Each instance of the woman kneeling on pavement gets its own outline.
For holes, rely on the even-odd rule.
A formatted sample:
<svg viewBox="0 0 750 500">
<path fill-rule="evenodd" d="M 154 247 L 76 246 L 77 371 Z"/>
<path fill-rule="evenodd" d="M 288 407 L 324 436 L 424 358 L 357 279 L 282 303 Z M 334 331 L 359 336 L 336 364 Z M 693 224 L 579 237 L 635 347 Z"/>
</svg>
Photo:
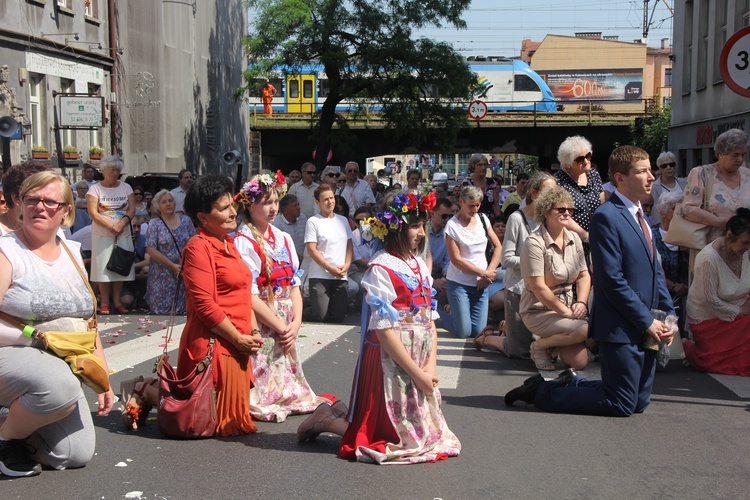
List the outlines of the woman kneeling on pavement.
<svg viewBox="0 0 750 500">
<path fill-rule="evenodd" d="M 313 439 L 323 432 L 331 432 L 343 436 L 339 452 L 343 458 L 376 463 L 413 463 L 432 462 L 460 454 L 461 444 L 448 427 L 440 410 L 441 401 L 436 370 L 437 336 L 434 321 L 437 315 L 433 308 L 431 293 L 431 277 L 424 261 L 418 257 L 425 245 L 425 217 L 435 202 L 432 194 L 420 200 L 415 194 L 401 194 L 396 196 L 386 210 L 363 222 L 362 229 L 385 241 L 385 249 L 375 254 L 362 281 L 370 311 L 369 321 L 363 326 L 360 353 L 349 412 L 341 402 L 332 405 L 323 403 L 298 427 L 297 436 L 301 442 Z"/>
<path fill-rule="evenodd" d="M 539 226 L 530 235 L 522 250 L 521 259 L 521 270 L 525 283 L 520 306 L 520 314 L 525 324 L 532 333 L 535 340 L 530 346 L 531 359 L 539 370 L 554 370 L 552 351 L 557 351 L 560 359 L 565 365 L 576 370 L 584 369 L 589 361 L 585 343 L 588 330 L 588 300 L 592 281 L 587 268 L 582 241 L 570 227 L 575 209 L 573 199 L 566 189 L 558 186 L 545 191 L 537 200 L 535 216 Z M 577 285 L 574 299 L 573 284 Z"/>
<path fill-rule="evenodd" d="M 95 312 L 95 303 L 84 272 L 79 243 L 62 241 L 57 235 L 61 225 L 72 225 L 75 213 L 73 195 L 65 178 L 51 171 L 35 173 L 23 183 L 16 201 L 21 210 L 21 221 L 15 232 L 0 237 L 0 310 L 24 323 L 32 325 L 42 331 L 87 331 Z M 95 444 L 94 424 L 79 380 L 65 361 L 49 351 L 34 346 L 32 340 L 15 327 L 2 320 L 0 324 L 0 404 L 10 409 L 5 419 L 0 418 L 0 473 L 10 477 L 21 477 L 39 474 L 42 466 L 58 469 L 82 467 L 94 456 Z M 98 395 L 98 416 L 107 415 L 113 406 L 114 394 L 109 390 Z M 106 365 L 101 340 L 97 334 L 95 355 Z"/>
<path fill-rule="evenodd" d="M 253 274 L 252 293 L 252 306 L 260 325 L 263 347 L 252 357 L 255 385 L 250 392 L 250 412 L 256 420 L 283 422 L 288 415 L 310 413 L 327 399 L 315 395 L 305 378 L 297 350 L 297 341 L 302 319 L 302 296 L 300 290 L 300 272 L 296 249 L 290 235 L 274 227 L 271 223 L 277 214 L 279 198 L 285 194 L 287 185 L 281 172 L 277 171 L 274 177 L 267 173 L 255 176 L 246 183 L 235 197 L 235 201 L 241 206 L 243 221 L 235 239 L 235 244 L 241 256 Z"/>
</svg>

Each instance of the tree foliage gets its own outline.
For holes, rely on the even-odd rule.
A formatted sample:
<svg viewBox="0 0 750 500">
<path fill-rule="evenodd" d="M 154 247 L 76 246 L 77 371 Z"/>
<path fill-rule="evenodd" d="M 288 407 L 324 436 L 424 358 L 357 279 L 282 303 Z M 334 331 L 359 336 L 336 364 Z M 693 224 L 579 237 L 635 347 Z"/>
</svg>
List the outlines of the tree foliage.
<svg viewBox="0 0 750 500">
<path fill-rule="evenodd" d="M 630 132 L 633 145 L 640 147 L 647 151 L 651 159 L 655 161 L 661 152 L 667 149 L 668 137 L 668 132 L 671 121 L 671 107 L 667 105 L 665 106 L 654 106 L 646 117 L 642 119 L 637 119 L 630 125 Z"/>
<path fill-rule="evenodd" d="M 422 37 L 414 40 L 413 30 L 433 26 L 451 25 L 465 28 L 461 15 L 471 0 L 248 0 L 251 11 L 251 34 L 244 39 L 244 46 L 251 65 L 245 73 L 245 87 L 239 92 L 257 95 L 257 79 L 270 76 L 281 67 L 305 73 L 305 67 L 314 64 L 322 65 L 328 79 L 330 92 L 317 118 L 316 150 L 325 151 L 346 139 L 332 135 L 333 127 L 341 135 L 344 118 L 336 113 L 336 105 L 344 101 L 373 105 L 382 107 L 381 115 L 387 130 L 396 138 L 407 138 L 415 147 L 428 141 L 441 146 L 452 143 L 459 129 L 467 123 L 466 105 L 476 85 L 476 76 L 471 73 L 466 62 L 450 45 Z M 324 162 L 326 154 L 317 154 L 318 162 Z M 439 99 L 427 98 L 437 92 Z"/>
</svg>

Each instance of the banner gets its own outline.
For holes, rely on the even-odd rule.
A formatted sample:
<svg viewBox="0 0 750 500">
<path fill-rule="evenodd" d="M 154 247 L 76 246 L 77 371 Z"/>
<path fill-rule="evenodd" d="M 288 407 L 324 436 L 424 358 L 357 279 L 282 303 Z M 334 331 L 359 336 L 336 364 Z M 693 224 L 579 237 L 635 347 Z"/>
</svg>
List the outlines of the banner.
<svg viewBox="0 0 750 500">
<path fill-rule="evenodd" d="M 536 70 L 544 78 L 556 98 L 562 100 L 621 100 L 642 99 L 643 69 L 602 69 L 600 70 Z"/>
</svg>

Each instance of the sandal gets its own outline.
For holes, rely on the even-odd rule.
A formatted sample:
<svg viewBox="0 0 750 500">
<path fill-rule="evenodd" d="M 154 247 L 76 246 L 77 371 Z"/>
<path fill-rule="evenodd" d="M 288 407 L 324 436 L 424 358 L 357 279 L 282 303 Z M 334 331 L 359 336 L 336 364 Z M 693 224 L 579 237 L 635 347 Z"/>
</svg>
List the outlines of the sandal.
<svg viewBox="0 0 750 500">
<path fill-rule="evenodd" d="M 556 369 L 552 361 L 549 350 L 545 349 L 535 349 L 534 346 L 537 341 L 533 341 L 530 346 L 530 358 L 534 363 L 537 369 L 545 371 L 552 371 Z"/>
<path fill-rule="evenodd" d="M 103 305 L 101 306 L 100 307 L 100 315 L 108 315 L 110 314 L 110 310 L 108 305 Z"/>
<path fill-rule="evenodd" d="M 121 383 L 121 412 L 123 420 L 128 430 L 138 430 L 138 422 L 143 423 L 152 409 L 152 405 L 146 401 L 144 394 L 145 388 L 156 383 L 156 379 L 146 382 L 142 376 L 139 376 L 134 379 L 128 380 Z M 135 387 L 139 382 L 142 386 L 136 390 Z"/>
<path fill-rule="evenodd" d="M 316 409 L 297 429 L 297 440 L 301 443 L 314 440 L 323 432 L 327 432 L 328 423 L 337 418 L 333 412 L 332 406 L 328 403 L 321 403 Z"/>
<path fill-rule="evenodd" d="M 485 347 L 487 337 L 495 335 L 495 329 L 492 325 L 487 325 L 480 333 L 480 334 L 475 337 L 472 342 L 474 348 L 480 351 Z"/>
<path fill-rule="evenodd" d="M 119 305 L 115 307 L 115 311 L 119 314 L 125 314 L 128 312 L 126 308 L 122 305 Z"/>
</svg>

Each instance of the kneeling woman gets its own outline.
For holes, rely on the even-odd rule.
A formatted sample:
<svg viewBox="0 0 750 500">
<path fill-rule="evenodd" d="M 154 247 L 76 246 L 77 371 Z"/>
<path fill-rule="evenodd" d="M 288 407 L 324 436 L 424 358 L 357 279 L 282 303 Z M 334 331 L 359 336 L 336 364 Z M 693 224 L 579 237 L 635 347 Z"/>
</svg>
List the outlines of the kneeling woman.
<svg viewBox="0 0 750 500">
<path fill-rule="evenodd" d="M 313 439 L 322 432 L 332 432 L 343 436 L 339 452 L 343 458 L 376 463 L 412 463 L 431 462 L 460 454 L 461 444 L 449 429 L 440 410 L 441 401 L 436 370 L 437 338 L 434 320 L 437 316 L 432 308 L 431 291 L 431 277 L 426 265 L 417 255 L 425 249 L 425 213 L 434 206 L 434 194 L 421 201 L 413 194 L 398 194 L 384 211 L 363 222 L 363 228 L 385 241 L 385 249 L 374 255 L 362 281 L 370 311 L 369 322 L 363 327 L 360 354 L 348 418 L 346 409 L 324 403 L 298 428 L 298 441 Z"/>
<path fill-rule="evenodd" d="M 315 395 L 305 378 L 297 350 L 297 340 L 302 319 L 302 298 L 300 290 L 300 274 L 296 248 L 290 235 L 272 226 L 271 222 L 278 212 L 279 200 L 286 193 L 286 184 L 280 171 L 273 177 L 268 174 L 256 175 L 242 187 L 235 200 L 240 204 L 244 221 L 238 231 L 235 241 L 237 249 L 253 275 L 252 290 L 252 307 L 257 317 L 263 339 L 263 347 L 252 357 L 255 385 L 250 392 L 250 411 L 255 420 L 283 422 L 289 414 L 312 413 L 325 399 Z"/>
<path fill-rule="evenodd" d="M 561 362 L 574 369 L 584 369 L 589 361 L 585 345 L 588 329 L 588 300 L 591 284 L 581 240 L 572 229 L 574 209 L 573 197 L 562 187 L 553 187 L 546 191 L 537 199 L 535 214 L 539 226 L 528 237 L 521 254 L 521 272 L 525 282 L 525 289 L 521 297 L 520 314 L 525 324 L 536 340 L 530 346 L 531 359 L 539 370 L 555 370 L 550 351 L 557 349 Z M 573 284 L 576 284 L 576 298 L 573 292 Z"/>
</svg>

